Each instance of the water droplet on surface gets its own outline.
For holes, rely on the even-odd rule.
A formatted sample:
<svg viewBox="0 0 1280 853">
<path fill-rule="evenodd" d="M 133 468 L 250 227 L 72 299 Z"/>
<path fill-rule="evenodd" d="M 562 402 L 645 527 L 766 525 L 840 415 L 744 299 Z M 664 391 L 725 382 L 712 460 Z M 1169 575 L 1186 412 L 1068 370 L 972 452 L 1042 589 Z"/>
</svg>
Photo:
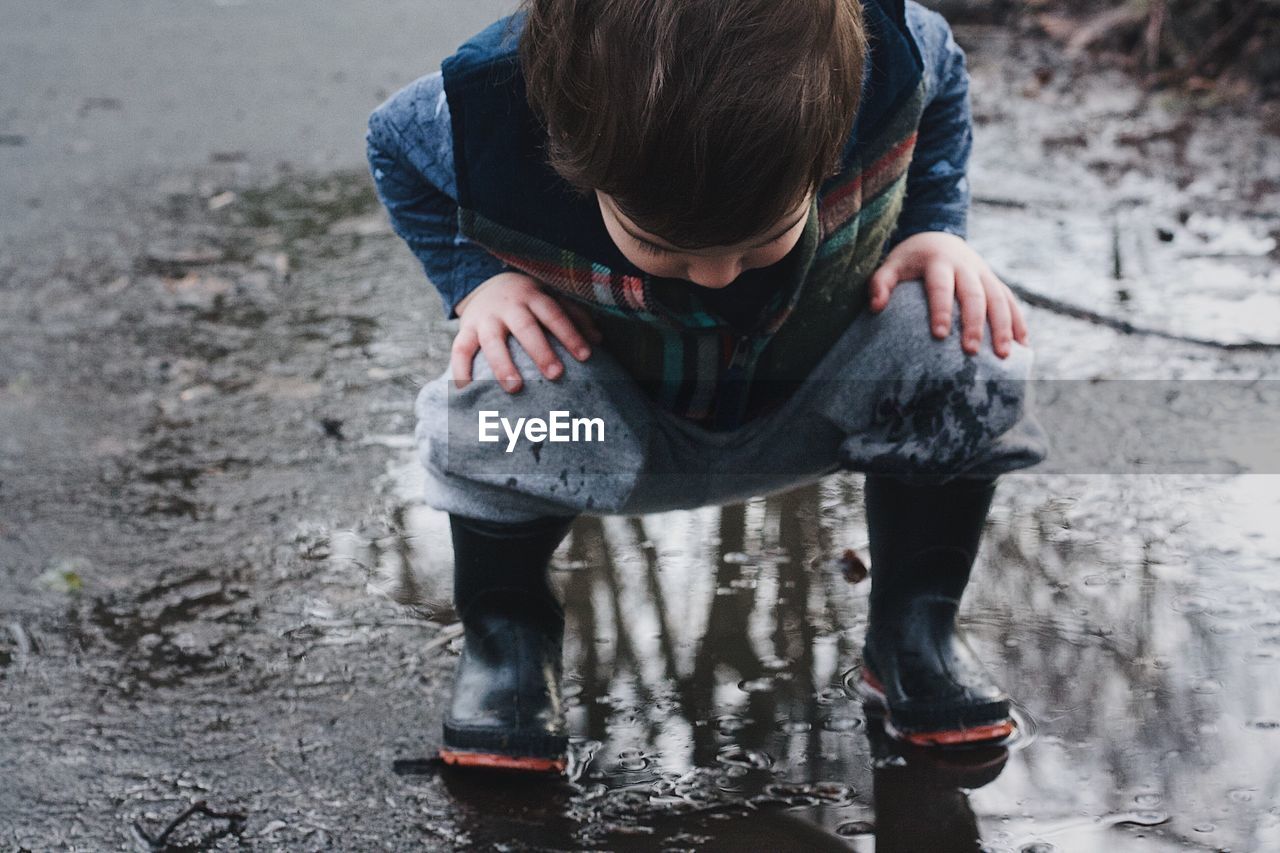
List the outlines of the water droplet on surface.
<svg viewBox="0 0 1280 853">
<path fill-rule="evenodd" d="M 776 782 L 765 786 L 763 793 L 772 798 L 785 800 L 795 797 L 811 796 L 810 786 L 804 784 L 788 782 Z"/>
<path fill-rule="evenodd" d="M 874 833 L 875 829 L 874 824 L 868 821 L 859 821 L 861 820 L 843 823 L 837 826 L 835 830 L 836 834 L 842 837 L 853 837 L 861 835 L 868 835 Z"/>
<path fill-rule="evenodd" d="M 806 720 L 796 720 L 784 719 L 778 721 L 776 725 L 778 731 L 789 734 L 797 734 L 807 732 L 812 729 L 812 723 Z"/>
<path fill-rule="evenodd" d="M 815 695 L 818 704 L 830 704 L 839 700 L 851 698 L 851 696 L 843 686 L 833 685 L 824 688 Z"/>
<path fill-rule="evenodd" d="M 620 770 L 628 772 L 637 772 L 645 769 L 650 765 L 650 760 L 641 749 L 626 749 L 618 752 L 617 765 Z"/>
<path fill-rule="evenodd" d="M 741 767 L 749 769 L 768 770 L 773 764 L 773 757 L 761 750 L 747 749 L 731 743 L 720 750 L 716 758 L 717 762 L 728 767 Z"/>
<path fill-rule="evenodd" d="M 854 789 L 847 784 L 835 782 L 818 782 L 811 785 L 812 793 L 827 804 L 845 804 L 852 801 L 855 793 Z"/>
<path fill-rule="evenodd" d="M 1042 841 L 1034 841 L 1019 848 L 1019 853 L 1055 853 L 1059 849 L 1050 842 Z"/>
<path fill-rule="evenodd" d="M 859 718 L 849 717 L 832 717 L 825 719 L 822 723 L 822 728 L 827 731 L 836 732 L 850 732 L 858 729 L 863 725 L 863 721 Z"/>
<path fill-rule="evenodd" d="M 1132 825 L 1150 827 L 1157 826 L 1170 821 L 1170 815 L 1166 812 L 1155 810 L 1146 810 L 1116 815 L 1101 820 L 1117 826 L 1122 825 Z"/>
<path fill-rule="evenodd" d="M 1216 679 L 1210 678 L 1205 678 L 1194 682 L 1192 686 L 1193 692 L 1203 695 L 1209 695 L 1216 694 L 1222 690 L 1222 683 Z"/>
<path fill-rule="evenodd" d="M 743 718 L 731 714 L 721 716 L 715 719 L 716 730 L 723 735 L 731 735 L 745 728 L 749 722 Z"/>
<path fill-rule="evenodd" d="M 774 686 L 773 679 L 769 677 L 762 677 L 755 679 L 743 680 L 738 683 L 738 688 L 744 692 L 751 693 L 768 692 L 772 690 Z"/>
</svg>

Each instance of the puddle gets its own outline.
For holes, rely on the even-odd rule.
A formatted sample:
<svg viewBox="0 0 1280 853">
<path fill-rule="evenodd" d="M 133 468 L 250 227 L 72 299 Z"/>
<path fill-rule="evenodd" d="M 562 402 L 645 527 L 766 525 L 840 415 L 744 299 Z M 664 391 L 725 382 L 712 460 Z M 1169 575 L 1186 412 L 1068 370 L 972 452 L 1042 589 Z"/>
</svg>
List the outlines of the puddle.
<svg viewBox="0 0 1280 853">
<path fill-rule="evenodd" d="M 868 583 L 849 583 L 839 555 L 866 547 L 858 477 L 839 475 L 808 488 L 735 506 L 630 518 L 580 518 L 556 557 L 554 575 L 568 606 L 564 692 L 576 745 L 575 780 L 554 797 L 531 791 L 510 822 L 485 807 L 508 793 L 459 780 L 449 791 L 486 819 L 463 820 L 469 838 L 512 849 L 743 849 L 751 838 L 768 839 L 767 849 L 974 850 L 1006 851 L 1256 849 L 1280 843 L 1280 808 L 1274 807 L 1276 728 L 1267 723 L 1280 718 L 1280 585 L 1272 568 L 1280 557 L 1280 534 L 1271 523 L 1280 502 L 1280 477 L 1010 477 L 1002 487 L 963 616 L 975 644 L 1018 701 L 1023 735 L 986 755 L 907 753 L 891 748 L 846 685 L 858 669 Z M 381 546 L 374 572 L 382 591 L 408 601 L 422 589 L 436 608 L 448 597 L 449 541 L 443 518 L 412 500 L 421 483 L 416 461 L 407 456 L 388 471 L 387 487 L 405 502 L 396 546 Z M 522 821 L 540 822 L 545 831 L 532 836 Z"/>
<path fill-rule="evenodd" d="M 81 650 L 104 643 L 115 647 L 113 685 L 124 696 L 136 695 L 139 691 L 183 686 L 206 675 L 224 675 L 238 660 L 237 636 L 245 620 L 251 617 L 252 609 L 248 588 L 241 580 L 215 576 L 212 572 L 200 570 L 162 578 L 153 586 L 131 596 L 96 597 L 86 605 L 82 615 L 74 614 L 71 629 Z"/>
</svg>

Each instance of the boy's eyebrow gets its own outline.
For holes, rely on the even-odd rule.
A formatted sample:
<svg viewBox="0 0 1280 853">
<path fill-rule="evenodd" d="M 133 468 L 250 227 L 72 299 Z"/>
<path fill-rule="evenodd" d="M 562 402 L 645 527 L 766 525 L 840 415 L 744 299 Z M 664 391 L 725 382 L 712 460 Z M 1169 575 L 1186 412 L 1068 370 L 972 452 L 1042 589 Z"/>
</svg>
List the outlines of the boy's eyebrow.
<svg viewBox="0 0 1280 853">
<path fill-rule="evenodd" d="M 634 239 L 640 242 L 651 244 L 670 252 L 679 252 L 690 251 L 670 245 L 666 245 L 651 238 L 643 236 L 632 231 L 622 217 L 617 216 L 617 210 L 615 206 L 615 218 L 622 229 Z M 801 221 L 808 217 L 810 207 L 808 205 L 797 218 L 785 227 L 780 229 L 773 235 L 751 246 L 750 248 L 759 248 L 774 242 L 793 228 Z"/>
</svg>

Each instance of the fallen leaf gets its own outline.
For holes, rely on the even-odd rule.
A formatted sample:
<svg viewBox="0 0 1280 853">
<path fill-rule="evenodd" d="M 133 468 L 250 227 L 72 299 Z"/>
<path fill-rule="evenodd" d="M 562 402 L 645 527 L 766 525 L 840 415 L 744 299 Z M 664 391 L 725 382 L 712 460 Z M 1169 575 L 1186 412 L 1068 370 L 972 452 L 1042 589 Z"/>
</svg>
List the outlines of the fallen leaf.
<svg viewBox="0 0 1280 853">
<path fill-rule="evenodd" d="M 845 580 L 851 584 L 858 584 L 869 576 L 869 569 L 865 561 L 852 549 L 846 549 L 837 562 Z"/>
</svg>

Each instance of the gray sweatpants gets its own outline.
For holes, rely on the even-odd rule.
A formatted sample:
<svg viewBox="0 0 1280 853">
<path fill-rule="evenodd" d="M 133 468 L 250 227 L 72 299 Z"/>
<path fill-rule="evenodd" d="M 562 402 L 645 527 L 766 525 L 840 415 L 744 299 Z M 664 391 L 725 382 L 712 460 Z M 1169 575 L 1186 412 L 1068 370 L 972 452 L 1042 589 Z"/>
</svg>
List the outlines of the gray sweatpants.
<svg viewBox="0 0 1280 853">
<path fill-rule="evenodd" d="M 525 387 L 514 395 L 502 390 L 481 354 L 473 361 L 473 382 L 458 390 L 446 373 L 422 388 L 417 400 L 417 446 L 426 471 L 427 505 L 455 514 L 497 521 L 519 521 L 546 515 L 642 514 L 734 502 L 803 485 L 841 469 L 893 474 L 919 482 L 942 481 L 957 476 L 992 476 L 1037 464 L 1047 455 L 1044 432 L 1027 409 L 1032 350 L 1015 343 L 1008 359 L 998 359 L 985 338 L 979 355 L 969 356 L 960 347 L 958 308 L 952 334 L 942 341 L 932 338 L 922 282 L 900 283 L 884 312 L 860 314 L 783 406 L 732 431 L 707 431 L 653 404 L 613 357 L 598 346 L 586 362 L 579 362 L 553 341 L 566 372 L 556 381 L 545 380 L 514 337 L 508 342 Z M 557 410 L 571 418 L 600 419 L 595 429 L 580 429 L 576 441 L 512 439 L 495 419 L 549 418 Z M 480 412 L 489 412 L 486 433 L 498 441 L 481 441 Z"/>
</svg>

